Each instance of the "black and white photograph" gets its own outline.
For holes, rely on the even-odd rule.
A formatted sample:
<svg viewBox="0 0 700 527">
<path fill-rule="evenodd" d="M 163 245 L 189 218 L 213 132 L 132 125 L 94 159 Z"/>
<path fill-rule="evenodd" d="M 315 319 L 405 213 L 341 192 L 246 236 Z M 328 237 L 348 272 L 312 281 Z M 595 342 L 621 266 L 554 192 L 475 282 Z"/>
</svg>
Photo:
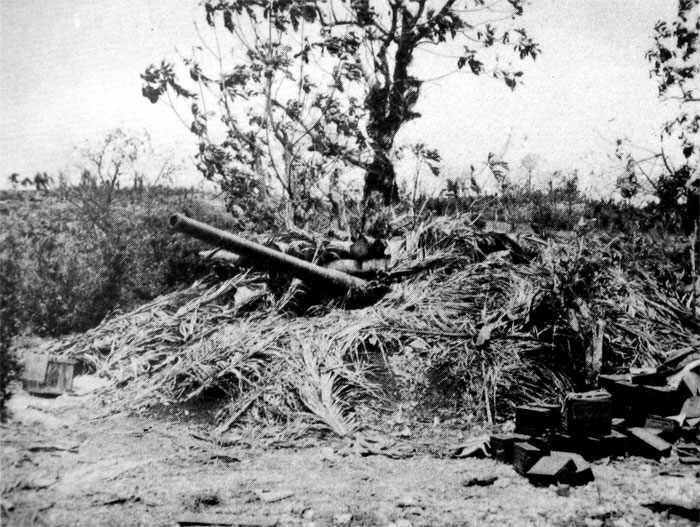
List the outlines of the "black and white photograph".
<svg viewBox="0 0 700 527">
<path fill-rule="evenodd" d="M 0 525 L 62 527 L 643 527 L 700 525 L 700 0 L 0 0 Z"/>
</svg>

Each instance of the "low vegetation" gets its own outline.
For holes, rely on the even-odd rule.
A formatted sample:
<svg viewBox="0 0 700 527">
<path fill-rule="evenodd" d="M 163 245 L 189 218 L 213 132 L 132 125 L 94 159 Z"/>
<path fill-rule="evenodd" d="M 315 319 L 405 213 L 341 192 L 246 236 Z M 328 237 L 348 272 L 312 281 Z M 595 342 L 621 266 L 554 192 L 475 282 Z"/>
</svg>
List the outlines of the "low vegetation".
<svg viewBox="0 0 700 527">
<path fill-rule="evenodd" d="M 191 241 L 172 235 L 166 227 L 165 218 L 175 208 L 186 208 L 201 217 L 222 227 L 229 227 L 234 223 L 225 215 L 220 213 L 207 197 L 185 197 L 184 193 L 152 188 L 146 195 L 135 195 L 130 192 L 119 193 L 112 206 L 109 231 L 102 230 L 78 207 L 61 195 L 36 196 L 24 194 L 7 194 L 1 203 L 4 227 L 0 267 L 3 278 L 3 305 L 21 333 L 43 336 L 57 336 L 94 327 L 111 311 L 131 309 L 161 294 L 186 284 L 208 272 L 196 255 L 199 246 Z"/>
</svg>

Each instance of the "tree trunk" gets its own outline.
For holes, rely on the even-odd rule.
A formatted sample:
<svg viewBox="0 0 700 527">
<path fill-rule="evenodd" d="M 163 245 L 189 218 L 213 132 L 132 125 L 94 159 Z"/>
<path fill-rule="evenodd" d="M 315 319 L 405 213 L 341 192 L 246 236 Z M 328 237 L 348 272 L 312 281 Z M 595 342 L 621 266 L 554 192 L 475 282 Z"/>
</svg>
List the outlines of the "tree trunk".
<svg viewBox="0 0 700 527">
<path fill-rule="evenodd" d="M 409 11 L 402 7 L 401 15 L 403 28 L 397 43 L 393 71 L 389 71 L 388 65 L 385 66 L 382 79 L 371 87 L 365 100 L 365 106 L 369 113 L 367 131 L 374 149 L 374 158 L 366 172 L 364 199 L 366 204 L 373 193 L 380 192 L 384 205 L 387 206 L 398 200 L 398 190 L 394 168 L 389 156 L 393 148 L 395 137 L 402 125 L 419 115 L 411 111 L 417 101 L 421 83 L 409 75 L 408 70 L 413 58 L 413 51 L 421 37 L 414 34 Z M 380 56 L 381 60 L 386 56 Z"/>
<path fill-rule="evenodd" d="M 286 146 L 283 152 L 283 157 L 285 172 L 285 176 L 287 187 L 287 199 L 285 205 L 285 227 L 289 230 L 296 226 L 295 217 L 295 205 L 294 201 L 296 197 L 296 193 L 293 169 L 291 165 L 291 155 Z"/>
<path fill-rule="evenodd" d="M 386 152 L 379 151 L 375 153 L 374 159 L 367 170 L 365 177 L 364 200 L 366 203 L 373 193 L 379 193 L 382 197 L 384 205 L 389 205 L 398 200 L 398 189 L 394 167 Z"/>
</svg>

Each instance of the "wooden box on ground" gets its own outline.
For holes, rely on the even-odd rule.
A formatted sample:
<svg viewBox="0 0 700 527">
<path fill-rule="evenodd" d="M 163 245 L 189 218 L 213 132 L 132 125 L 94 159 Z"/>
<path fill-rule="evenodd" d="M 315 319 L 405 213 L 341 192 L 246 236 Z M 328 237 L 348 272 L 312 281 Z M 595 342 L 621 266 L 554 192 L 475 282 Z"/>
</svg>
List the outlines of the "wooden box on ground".
<svg viewBox="0 0 700 527">
<path fill-rule="evenodd" d="M 558 428 L 560 423 L 560 410 L 558 406 L 554 405 L 523 405 L 516 408 L 516 425 L 515 432 L 528 435 L 541 435 Z"/>
<path fill-rule="evenodd" d="M 594 475 L 590 464 L 579 454 L 571 452 L 567 452 L 551 451 L 550 455 L 553 457 L 563 457 L 572 460 L 575 464 L 575 469 L 574 473 L 570 475 L 565 482 L 573 486 L 584 485 L 594 480 Z"/>
<path fill-rule="evenodd" d="M 525 475 L 539 459 L 547 453 L 527 443 L 520 443 L 515 443 L 513 447 L 513 465 L 516 471 L 522 475 Z"/>
<path fill-rule="evenodd" d="M 513 462 L 513 447 L 516 442 L 525 442 L 529 440 L 530 436 L 519 434 L 509 434 L 503 433 L 501 434 L 493 434 L 490 439 L 490 445 L 493 458 L 505 463 L 512 464 Z"/>
<path fill-rule="evenodd" d="M 644 409 L 646 415 L 667 416 L 677 415 L 680 411 L 687 396 L 683 390 L 667 386 L 641 386 L 639 394 L 639 407 Z"/>
<path fill-rule="evenodd" d="M 603 436 L 599 438 L 603 451 L 602 453 L 604 457 L 611 456 L 621 456 L 627 453 L 629 441 L 626 435 L 616 430 L 612 430 L 610 434 Z"/>
<path fill-rule="evenodd" d="M 629 431 L 631 439 L 631 452 L 638 455 L 658 460 L 671 454 L 672 449 L 672 445 L 656 435 L 642 428 L 631 428 Z"/>
<path fill-rule="evenodd" d="M 68 391 L 72 390 L 75 361 L 68 359 L 53 357 L 48 355 L 31 353 L 27 355 L 24 370 L 21 379 L 22 379 L 23 387 L 28 393 L 43 395 L 60 395 Z"/>
<path fill-rule="evenodd" d="M 570 457 L 556 456 L 543 456 L 527 471 L 526 475 L 531 483 L 538 486 L 546 486 L 567 481 L 576 471 L 576 464 Z"/>
<path fill-rule="evenodd" d="M 628 444 L 628 440 L 627 436 L 614 430 L 609 434 L 604 436 L 584 438 L 580 440 L 581 447 L 578 451 L 588 460 L 594 461 L 608 457 L 615 457 L 624 455 L 627 451 Z"/>
<path fill-rule="evenodd" d="M 573 436 L 583 436 L 596 437 L 610 434 L 612 427 L 612 397 L 606 390 L 598 390 L 589 392 L 568 394 L 564 406 L 562 427 L 567 434 Z"/>
<path fill-rule="evenodd" d="M 552 435 L 551 450 L 556 451 L 562 451 L 580 453 L 586 460 L 596 460 L 612 456 L 620 456 L 625 454 L 628 449 L 628 439 L 626 435 L 614 430 L 611 433 L 603 436 L 595 437 L 571 436 L 561 432 Z"/>
<path fill-rule="evenodd" d="M 677 439 L 679 432 L 679 425 L 677 421 L 672 418 L 659 416 L 651 415 L 647 416 L 644 428 L 668 441 L 672 442 Z"/>
<path fill-rule="evenodd" d="M 639 400 L 640 386 L 631 382 L 628 375 L 599 375 L 598 382 L 599 387 L 612 395 L 613 415 L 618 416 L 633 416 L 638 413 L 643 413 L 639 408 Z"/>
</svg>

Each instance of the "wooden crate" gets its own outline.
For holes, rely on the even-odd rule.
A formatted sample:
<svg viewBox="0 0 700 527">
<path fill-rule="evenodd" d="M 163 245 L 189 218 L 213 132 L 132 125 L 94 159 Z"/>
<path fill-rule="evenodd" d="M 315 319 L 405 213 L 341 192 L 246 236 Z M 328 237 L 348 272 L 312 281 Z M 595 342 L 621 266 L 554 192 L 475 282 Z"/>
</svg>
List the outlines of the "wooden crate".
<svg viewBox="0 0 700 527">
<path fill-rule="evenodd" d="M 598 437 L 610 434 L 612 429 L 612 396 L 606 390 L 597 390 L 588 392 L 568 394 L 565 400 L 562 427 L 564 432 L 570 436 L 579 437 Z"/>
<path fill-rule="evenodd" d="M 516 425 L 515 432 L 520 434 L 531 435 L 541 435 L 559 428 L 561 419 L 560 408 L 556 405 L 524 405 L 516 407 Z"/>
<path fill-rule="evenodd" d="M 539 459 L 543 457 L 546 453 L 539 449 L 527 443 L 519 442 L 521 443 L 515 443 L 513 447 L 513 465 L 517 472 L 524 476 Z"/>
<path fill-rule="evenodd" d="M 27 355 L 24 371 L 22 375 L 23 386 L 26 391 L 33 394 L 48 395 L 59 395 L 72 390 L 75 361 L 67 359 L 52 357 L 45 355 L 32 353 Z"/>
</svg>

